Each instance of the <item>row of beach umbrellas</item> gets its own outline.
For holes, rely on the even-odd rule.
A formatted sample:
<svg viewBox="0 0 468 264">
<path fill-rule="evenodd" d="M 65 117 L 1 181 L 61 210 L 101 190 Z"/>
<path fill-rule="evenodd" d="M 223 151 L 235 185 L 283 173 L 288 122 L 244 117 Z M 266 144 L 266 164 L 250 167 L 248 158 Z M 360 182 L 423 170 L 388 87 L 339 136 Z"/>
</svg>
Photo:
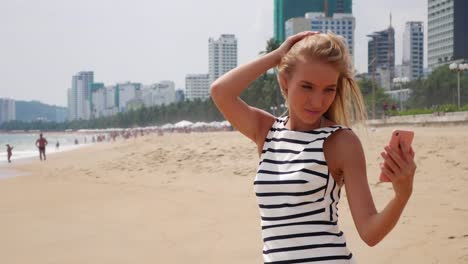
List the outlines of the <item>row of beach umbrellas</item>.
<svg viewBox="0 0 468 264">
<path fill-rule="evenodd" d="M 126 128 L 128 129 L 120 128 L 94 129 L 81 129 L 77 132 L 88 133 L 98 133 L 117 132 L 121 132 L 129 130 L 137 129 L 148 130 L 156 130 L 160 129 L 162 130 L 185 129 L 202 129 L 206 128 L 217 129 L 229 128 L 232 125 L 227 121 L 215 121 L 207 123 L 208 122 L 192 122 L 185 120 L 180 121 L 174 124 L 170 123 L 165 124 L 161 126 L 150 126 L 146 127 Z"/>
</svg>

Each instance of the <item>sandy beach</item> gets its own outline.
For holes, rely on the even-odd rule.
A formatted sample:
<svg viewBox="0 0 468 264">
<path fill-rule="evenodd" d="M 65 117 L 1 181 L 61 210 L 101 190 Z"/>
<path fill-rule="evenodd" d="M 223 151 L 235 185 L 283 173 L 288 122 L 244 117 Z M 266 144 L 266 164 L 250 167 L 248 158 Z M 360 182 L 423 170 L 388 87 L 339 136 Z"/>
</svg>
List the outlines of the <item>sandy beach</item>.
<svg viewBox="0 0 468 264">
<path fill-rule="evenodd" d="M 259 214 L 253 189 L 253 181 L 259 160 L 254 144 L 237 132 L 202 133 L 153 135 L 110 143 L 103 143 L 49 157 L 47 162 L 34 161 L 4 166 L 23 175 L 0 180 L 0 263 L 113 263 L 262 263 Z M 416 135 L 413 143 L 418 167 L 413 195 L 398 225 L 384 241 L 372 248 L 360 240 L 353 223 L 344 191 L 339 205 L 340 225 L 346 235 L 349 247 L 359 263 L 468 263 L 468 164 L 467 125 L 436 127 L 400 127 L 414 130 Z M 372 131 L 355 130 L 360 137 L 366 153 L 369 184 L 379 211 L 391 199 L 393 192 L 389 183 L 378 184 L 380 152 L 387 142 L 394 127 L 382 127 Z"/>
</svg>

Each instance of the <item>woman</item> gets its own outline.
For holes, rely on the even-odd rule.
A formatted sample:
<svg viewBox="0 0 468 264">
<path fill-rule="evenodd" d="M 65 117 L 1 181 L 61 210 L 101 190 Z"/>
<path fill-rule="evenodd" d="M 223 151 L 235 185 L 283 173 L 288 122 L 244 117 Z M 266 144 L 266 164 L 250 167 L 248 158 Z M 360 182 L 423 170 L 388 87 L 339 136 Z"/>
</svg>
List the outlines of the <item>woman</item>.
<svg viewBox="0 0 468 264">
<path fill-rule="evenodd" d="M 381 170 L 391 179 L 395 196 L 380 213 L 376 210 L 368 184 L 366 172 L 366 163 L 361 143 L 352 130 L 346 127 L 350 125 L 350 120 L 365 120 L 365 111 L 360 90 L 352 77 L 353 70 L 348 52 L 343 39 L 331 33 L 303 32 L 289 38 L 276 50 L 251 62 L 233 69 L 214 82 L 211 87 L 211 96 L 219 109 L 235 128 L 256 143 L 261 160 L 254 184 L 256 194 L 260 209 L 263 241 L 263 257 L 265 263 L 307 263 L 319 261 L 323 263 L 355 263 L 355 259 L 347 247 L 345 237 L 338 227 L 337 205 L 340 195 L 341 187 L 345 187 L 352 216 L 359 235 L 370 246 L 374 246 L 384 238 L 395 226 L 411 194 L 415 170 L 414 153 L 409 146 L 402 145 L 402 157 L 387 146 L 381 154 L 384 159 Z M 288 108 L 288 116 L 278 118 L 264 111 L 247 105 L 239 97 L 242 91 L 258 77 L 272 67 L 278 67 L 277 78 Z"/>
</svg>

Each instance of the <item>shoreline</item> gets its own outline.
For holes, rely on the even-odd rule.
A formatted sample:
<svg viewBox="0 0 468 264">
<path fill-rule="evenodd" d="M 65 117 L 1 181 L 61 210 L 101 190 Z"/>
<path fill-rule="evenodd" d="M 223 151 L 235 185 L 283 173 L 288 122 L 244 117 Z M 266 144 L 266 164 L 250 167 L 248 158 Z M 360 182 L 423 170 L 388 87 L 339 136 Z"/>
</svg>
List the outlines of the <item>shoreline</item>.
<svg viewBox="0 0 468 264">
<path fill-rule="evenodd" d="M 17 162 L 26 159 L 34 159 L 35 157 L 39 158 L 39 154 L 37 148 L 36 149 L 18 150 L 13 150 L 13 154 L 11 160 Z M 51 147 L 49 148 L 53 150 L 46 149 L 46 156 L 59 154 L 65 152 L 71 151 L 77 149 L 88 146 L 93 145 L 92 143 L 87 143 L 89 144 L 81 144 L 76 146 L 74 145 L 63 146 L 59 148 L 59 150 L 58 151 L 55 147 Z M 6 160 L 6 156 L 6 152 L 2 151 L 0 155 L 5 157 L 5 158 L 0 161 L 0 165 L 4 164 L 8 164 Z M 24 153 L 28 153 L 25 155 L 20 155 L 16 154 L 19 152 L 23 154 Z"/>
<path fill-rule="evenodd" d="M 65 147 L 59 150 L 60 151 L 46 152 L 47 161 L 40 161 L 38 152 L 35 156 L 24 156 L 19 158 L 15 158 L 14 152 L 13 154 L 11 164 L 6 161 L 6 154 L 1 156 L 5 156 L 4 160 L 0 161 L 0 181 L 6 179 L 12 178 L 20 176 L 25 176 L 33 174 L 32 172 L 25 172 L 17 167 L 20 167 L 30 165 L 35 162 L 48 162 L 50 156 L 54 157 L 65 154 L 69 152 L 77 151 L 85 148 L 94 146 L 95 144 L 89 143 L 91 144 L 82 144 L 77 146 Z M 3 154 L 7 153 L 2 153 Z"/>
</svg>

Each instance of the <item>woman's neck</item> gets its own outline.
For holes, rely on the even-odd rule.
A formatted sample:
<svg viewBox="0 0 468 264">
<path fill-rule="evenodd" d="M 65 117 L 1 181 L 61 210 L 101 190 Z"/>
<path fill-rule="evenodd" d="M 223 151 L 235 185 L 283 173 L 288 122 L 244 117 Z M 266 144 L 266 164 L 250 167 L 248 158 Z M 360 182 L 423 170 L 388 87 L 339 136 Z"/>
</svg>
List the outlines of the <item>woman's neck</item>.
<svg viewBox="0 0 468 264">
<path fill-rule="evenodd" d="M 324 126 L 325 124 L 325 118 L 322 116 L 316 121 L 312 124 L 309 124 L 301 122 L 300 119 L 290 115 L 287 119 L 285 126 L 290 130 L 299 131 L 308 131 L 320 128 Z"/>
</svg>

